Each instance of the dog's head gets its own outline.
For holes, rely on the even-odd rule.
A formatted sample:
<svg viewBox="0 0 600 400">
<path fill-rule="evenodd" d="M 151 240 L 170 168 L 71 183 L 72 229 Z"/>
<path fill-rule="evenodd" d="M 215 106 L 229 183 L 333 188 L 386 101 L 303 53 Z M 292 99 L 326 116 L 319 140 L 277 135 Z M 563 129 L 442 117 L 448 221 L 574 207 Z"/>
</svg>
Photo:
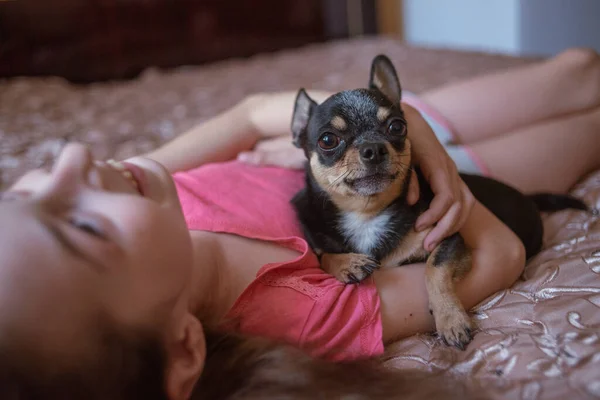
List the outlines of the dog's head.
<svg viewBox="0 0 600 400">
<path fill-rule="evenodd" d="M 339 92 L 318 106 L 302 88 L 297 95 L 292 121 L 293 144 L 303 149 L 309 161 L 309 167 L 316 182 L 342 210 L 372 213 L 378 211 L 400 196 L 405 188 L 410 166 L 410 143 L 407 138 L 407 124 L 400 106 L 401 88 L 394 66 L 386 56 L 378 55 L 372 62 L 368 89 L 359 89 Z"/>
</svg>

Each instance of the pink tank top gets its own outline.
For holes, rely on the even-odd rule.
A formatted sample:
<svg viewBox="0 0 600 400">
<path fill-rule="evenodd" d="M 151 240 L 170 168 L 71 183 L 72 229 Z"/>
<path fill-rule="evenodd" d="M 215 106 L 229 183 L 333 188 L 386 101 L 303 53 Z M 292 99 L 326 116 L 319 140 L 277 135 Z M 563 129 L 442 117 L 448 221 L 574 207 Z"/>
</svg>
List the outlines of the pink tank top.
<svg viewBox="0 0 600 400">
<path fill-rule="evenodd" d="M 258 272 L 256 278 L 242 293 L 225 318 L 236 323 L 227 327 L 246 334 L 262 336 L 292 344 L 306 350 L 312 355 L 337 360 L 354 359 L 381 354 L 383 350 L 379 295 L 371 278 L 358 285 L 344 285 L 320 269 L 318 260 L 305 241 L 290 200 L 304 185 L 303 172 L 269 167 L 254 167 L 233 161 L 206 165 L 196 169 L 175 174 L 174 179 L 189 229 L 228 233 L 277 243 L 300 253 L 299 257 L 289 262 L 266 264 Z"/>
</svg>

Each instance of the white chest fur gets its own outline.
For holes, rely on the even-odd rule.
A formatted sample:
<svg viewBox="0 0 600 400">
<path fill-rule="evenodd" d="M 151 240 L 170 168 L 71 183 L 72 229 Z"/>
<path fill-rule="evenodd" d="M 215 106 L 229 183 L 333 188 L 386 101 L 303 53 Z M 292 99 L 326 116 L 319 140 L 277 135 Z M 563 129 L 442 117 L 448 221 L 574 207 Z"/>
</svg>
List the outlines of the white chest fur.
<svg viewBox="0 0 600 400">
<path fill-rule="evenodd" d="M 349 240 L 350 244 L 354 246 L 360 253 L 366 254 L 370 254 L 380 243 L 388 229 L 388 224 L 391 217 L 390 213 L 383 213 L 373 217 L 366 216 L 358 213 L 346 213 L 341 217 L 339 229 Z"/>
</svg>

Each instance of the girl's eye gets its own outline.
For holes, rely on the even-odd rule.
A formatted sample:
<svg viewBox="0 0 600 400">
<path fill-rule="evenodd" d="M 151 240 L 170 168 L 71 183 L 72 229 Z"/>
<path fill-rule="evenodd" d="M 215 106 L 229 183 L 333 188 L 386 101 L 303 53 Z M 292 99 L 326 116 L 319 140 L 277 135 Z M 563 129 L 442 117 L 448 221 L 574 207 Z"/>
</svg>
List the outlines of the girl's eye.
<svg viewBox="0 0 600 400">
<path fill-rule="evenodd" d="M 406 124 L 404 123 L 400 120 L 396 119 L 391 122 L 388 127 L 388 133 L 389 133 L 393 135 L 405 135 L 406 133 Z"/>
<path fill-rule="evenodd" d="M 71 217 L 69 220 L 69 223 L 76 228 L 88 234 L 92 235 L 101 239 L 106 239 L 104 232 L 97 226 L 93 222 L 75 217 Z"/>
<path fill-rule="evenodd" d="M 331 150 L 337 147 L 340 143 L 340 138 L 334 134 L 332 133 L 325 133 L 319 138 L 318 143 L 319 147 L 323 149 L 324 150 Z"/>
</svg>

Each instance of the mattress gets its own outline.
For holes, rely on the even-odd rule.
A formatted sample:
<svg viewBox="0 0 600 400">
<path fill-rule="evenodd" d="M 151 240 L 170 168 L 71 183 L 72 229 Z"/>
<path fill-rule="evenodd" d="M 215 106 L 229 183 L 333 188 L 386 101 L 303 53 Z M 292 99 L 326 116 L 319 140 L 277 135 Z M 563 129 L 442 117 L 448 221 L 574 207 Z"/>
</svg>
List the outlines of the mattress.
<svg viewBox="0 0 600 400">
<path fill-rule="evenodd" d="M 0 190 L 5 189 L 21 173 L 31 168 L 49 164 L 67 141 L 87 142 L 97 158 L 122 158 L 150 150 L 255 92 L 308 88 L 335 90 L 363 87 L 366 83 L 370 61 L 376 54 L 385 53 L 394 61 L 404 88 L 416 93 L 463 78 L 505 68 L 529 63 L 534 60 L 497 55 L 409 47 L 392 39 L 379 37 L 332 42 L 243 59 L 234 59 L 203 66 L 184 66 L 166 71 L 150 68 L 134 80 L 77 86 L 58 78 L 14 78 L 0 81 Z M 472 310 L 480 329 L 465 352 L 448 347 L 432 336 L 423 334 L 396 342 L 385 352 L 384 363 L 391 368 L 417 368 L 434 371 L 445 371 L 466 379 L 492 398 L 525 399 L 580 399 L 600 397 L 600 224 L 598 218 L 571 210 L 544 216 L 545 235 L 542 252 L 529 261 L 522 277 L 511 289 L 494 294 Z M 571 192 L 593 206 L 600 207 L 600 175 L 599 171 L 582 179 Z"/>
</svg>

